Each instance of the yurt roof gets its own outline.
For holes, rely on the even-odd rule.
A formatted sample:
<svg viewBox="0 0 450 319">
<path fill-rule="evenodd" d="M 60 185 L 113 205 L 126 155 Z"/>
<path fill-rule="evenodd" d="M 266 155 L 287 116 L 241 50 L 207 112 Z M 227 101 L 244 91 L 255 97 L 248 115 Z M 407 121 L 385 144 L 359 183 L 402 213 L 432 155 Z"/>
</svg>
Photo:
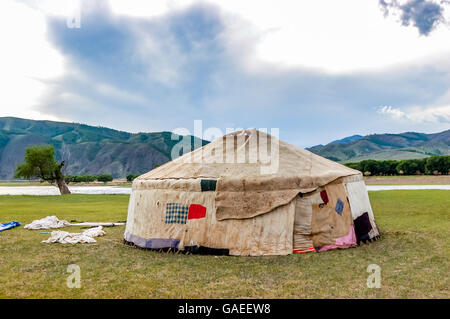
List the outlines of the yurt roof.
<svg viewBox="0 0 450 319">
<path fill-rule="evenodd" d="M 261 131 L 253 129 L 235 132 L 224 136 L 206 145 L 165 164 L 139 177 L 138 180 L 167 179 L 190 179 L 194 178 L 215 179 L 225 178 L 250 179 L 256 178 L 271 179 L 302 179 L 310 185 L 322 185 L 340 177 L 359 174 L 360 172 L 317 155 L 309 151 L 297 147 Z M 271 145 L 279 145 L 279 153 L 273 152 L 271 158 Z M 271 159 L 273 164 L 270 168 L 268 164 Z M 266 152 L 262 145 L 266 146 Z M 274 162 L 278 160 L 278 164 Z"/>
</svg>

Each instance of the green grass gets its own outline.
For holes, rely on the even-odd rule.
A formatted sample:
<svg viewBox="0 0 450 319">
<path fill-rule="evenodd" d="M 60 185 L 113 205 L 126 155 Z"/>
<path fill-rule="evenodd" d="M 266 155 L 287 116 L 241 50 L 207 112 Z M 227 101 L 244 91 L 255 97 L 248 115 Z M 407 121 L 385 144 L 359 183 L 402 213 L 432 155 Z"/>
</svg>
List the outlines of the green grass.
<svg viewBox="0 0 450 319">
<path fill-rule="evenodd" d="M 417 191 L 379 191 L 370 193 L 371 201 L 382 236 L 381 240 L 352 249 L 331 251 L 317 254 L 306 254 L 283 256 L 249 257 L 205 256 L 162 253 L 138 249 L 122 244 L 124 226 L 106 228 L 106 236 L 99 238 L 96 244 L 63 245 L 39 243 L 50 235 L 28 230 L 22 227 L 0 232 L 0 298 L 249 298 L 427 298 L 450 298 L 448 276 L 449 272 L 450 198 L 448 191 L 421 190 Z M 128 195 L 71 195 L 42 197 L 22 196 L 0 196 L 0 221 L 19 220 L 23 225 L 35 219 L 51 215 L 68 220 L 74 219 L 88 221 L 117 221 L 126 219 L 128 200 Z M 365 271 L 370 263 L 381 266 L 381 289 L 368 289 L 365 283 L 369 274 Z M 69 289 L 65 283 L 69 275 L 66 271 L 69 264 L 78 264 L 81 269 L 81 289 Z M 74 227 L 68 231 L 80 230 Z"/>
</svg>

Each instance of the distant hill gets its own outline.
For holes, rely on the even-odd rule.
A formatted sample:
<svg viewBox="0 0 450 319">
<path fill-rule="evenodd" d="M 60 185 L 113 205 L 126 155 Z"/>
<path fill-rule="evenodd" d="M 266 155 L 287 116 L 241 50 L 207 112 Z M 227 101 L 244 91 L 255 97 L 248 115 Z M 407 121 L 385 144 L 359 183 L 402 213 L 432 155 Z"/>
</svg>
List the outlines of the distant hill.
<svg viewBox="0 0 450 319">
<path fill-rule="evenodd" d="M 114 178 L 122 178 L 129 174 L 137 174 L 144 173 L 170 160 L 172 147 L 180 141 L 171 139 L 172 132 L 138 133 L 130 133 L 102 127 L 96 127 L 83 124 L 51 121 L 38 121 L 9 117 L 0 117 L 0 180 L 12 179 L 17 164 L 23 161 L 25 148 L 32 145 L 47 144 L 55 146 L 57 160 L 65 159 L 67 166 L 66 174 L 75 175 L 89 174 L 94 175 L 106 173 L 112 174 Z M 403 159 L 422 158 L 435 155 L 450 155 L 450 130 L 434 134 L 427 134 L 411 132 L 399 134 L 377 134 L 365 136 L 357 135 L 334 141 L 326 145 L 320 145 L 309 148 L 312 152 L 332 160 L 340 162 L 356 162 L 366 159 L 375 159 L 379 160 L 392 159 L 398 160 Z M 206 145 L 209 141 L 201 141 L 197 138 L 190 137 L 190 148 L 194 148 L 194 138 L 197 144 Z"/>
<path fill-rule="evenodd" d="M 422 158 L 437 155 L 450 155 L 450 129 L 439 133 L 429 134 L 409 132 L 398 134 L 377 134 L 362 136 L 356 135 L 324 145 L 315 146 L 307 149 L 314 153 L 332 160 L 340 162 L 356 162 L 367 159 L 384 160 L 390 159 L 395 160 Z"/>
<path fill-rule="evenodd" d="M 172 148 L 180 140 L 171 140 L 172 132 L 139 133 L 135 134 L 102 127 L 95 127 L 83 124 L 48 121 L 38 121 L 9 117 L 0 117 L 0 180 L 13 179 L 14 171 L 18 163 L 23 161 L 25 148 L 32 145 L 49 144 L 54 145 L 56 152 L 56 156 L 58 160 L 64 159 L 67 164 L 66 174 L 75 175 L 92 174 L 112 174 L 114 178 L 121 178 L 129 174 L 140 174 L 153 169 L 155 165 L 160 165 L 169 161 Z M 209 141 L 201 141 L 197 138 L 191 137 L 190 141 L 193 149 L 194 140 L 201 145 L 205 145 Z"/>
<path fill-rule="evenodd" d="M 341 144 L 356 141 L 364 137 L 360 135 L 352 135 L 352 136 L 330 142 L 329 144 Z"/>
</svg>

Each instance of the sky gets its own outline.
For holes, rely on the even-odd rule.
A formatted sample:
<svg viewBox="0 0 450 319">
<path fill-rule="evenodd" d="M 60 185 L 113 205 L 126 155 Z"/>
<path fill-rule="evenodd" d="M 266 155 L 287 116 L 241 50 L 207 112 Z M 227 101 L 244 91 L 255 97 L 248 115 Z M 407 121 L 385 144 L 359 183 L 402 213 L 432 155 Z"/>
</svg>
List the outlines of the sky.
<svg viewBox="0 0 450 319">
<path fill-rule="evenodd" d="M 355 134 L 396 133 L 411 131 L 431 133 L 450 129 L 450 1 L 444 0 L 226 0 L 182 0 L 0 0 L 0 38 L 2 42 L 0 53 L 0 116 L 7 116 L 76 122 L 134 132 L 170 131 L 182 127 L 194 134 L 194 120 L 202 120 L 202 129 L 216 128 L 225 135 L 227 129 L 252 128 L 279 128 L 279 138 L 301 147 L 308 147 Z"/>
</svg>

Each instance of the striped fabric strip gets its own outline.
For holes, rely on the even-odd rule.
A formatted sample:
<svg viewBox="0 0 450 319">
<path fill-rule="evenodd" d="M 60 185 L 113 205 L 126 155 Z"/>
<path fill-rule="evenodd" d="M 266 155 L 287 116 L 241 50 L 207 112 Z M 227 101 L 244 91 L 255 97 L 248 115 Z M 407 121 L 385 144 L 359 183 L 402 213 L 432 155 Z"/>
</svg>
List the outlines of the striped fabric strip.
<svg viewBox="0 0 450 319">
<path fill-rule="evenodd" d="M 293 252 L 294 254 L 299 253 L 315 252 L 316 252 L 315 248 L 308 248 L 304 249 L 294 249 Z"/>
<path fill-rule="evenodd" d="M 141 248 L 154 249 L 169 248 L 178 249 L 178 247 L 180 240 L 171 238 L 146 238 L 140 237 L 130 233 L 126 232 L 124 236 L 124 240 L 129 243 L 131 243 Z"/>
</svg>

